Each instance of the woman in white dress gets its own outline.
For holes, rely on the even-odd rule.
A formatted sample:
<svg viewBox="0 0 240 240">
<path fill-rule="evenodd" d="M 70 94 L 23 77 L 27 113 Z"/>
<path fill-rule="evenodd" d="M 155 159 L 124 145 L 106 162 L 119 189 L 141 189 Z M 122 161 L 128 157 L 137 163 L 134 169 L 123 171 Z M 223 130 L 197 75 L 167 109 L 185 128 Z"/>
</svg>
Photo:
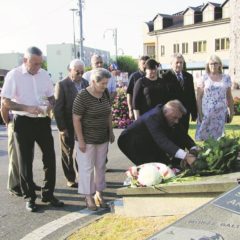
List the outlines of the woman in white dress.
<svg viewBox="0 0 240 240">
<path fill-rule="evenodd" d="M 220 137 L 224 134 L 224 128 L 227 114 L 229 114 L 229 122 L 231 122 L 234 113 L 233 104 L 233 99 L 231 91 L 231 78 L 227 75 L 222 73 L 222 63 L 219 57 L 213 54 L 209 59 L 206 65 L 206 73 L 199 80 L 197 84 L 197 97 L 198 115 L 198 119 L 195 139 L 201 141 L 210 138 L 216 139 Z"/>
</svg>

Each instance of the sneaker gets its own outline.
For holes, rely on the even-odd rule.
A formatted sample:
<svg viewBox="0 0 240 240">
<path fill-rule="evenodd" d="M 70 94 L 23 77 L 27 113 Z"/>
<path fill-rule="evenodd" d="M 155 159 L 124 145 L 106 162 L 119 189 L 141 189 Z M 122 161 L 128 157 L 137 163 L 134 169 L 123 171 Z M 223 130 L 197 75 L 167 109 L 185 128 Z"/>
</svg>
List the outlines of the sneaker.
<svg viewBox="0 0 240 240">
<path fill-rule="evenodd" d="M 68 187 L 73 188 L 78 188 L 78 183 L 69 181 L 68 180 L 67 185 Z"/>
<path fill-rule="evenodd" d="M 26 210 L 30 212 L 36 212 L 38 209 L 37 204 L 36 206 L 35 201 L 29 200 L 31 201 L 27 201 L 26 204 Z"/>
<path fill-rule="evenodd" d="M 51 196 L 53 197 L 42 197 L 42 202 L 47 203 L 48 203 L 53 206 L 56 207 L 62 207 L 64 206 L 64 202 L 61 201 L 56 198 L 57 197 Z"/>
</svg>

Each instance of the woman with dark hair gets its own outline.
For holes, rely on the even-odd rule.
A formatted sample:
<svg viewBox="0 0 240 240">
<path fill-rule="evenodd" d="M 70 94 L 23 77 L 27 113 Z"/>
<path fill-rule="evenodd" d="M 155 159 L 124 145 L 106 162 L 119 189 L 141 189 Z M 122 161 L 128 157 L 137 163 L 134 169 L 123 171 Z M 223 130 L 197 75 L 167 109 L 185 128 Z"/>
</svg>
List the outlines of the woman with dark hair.
<svg viewBox="0 0 240 240">
<path fill-rule="evenodd" d="M 233 100 L 231 92 L 231 81 L 230 76 L 222 73 L 222 63 L 219 57 L 213 54 L 209 59 L 206 65 L 206 72 L 197 83 L 197 98 L 198 116 L 198 120 L 195 139 L 198 140 L 206 140 L 210 137 L 216 139 L 220 137 L 224 134 L 224 127 L 227 113 L 229 113 L 229 121 L 231 122 L 234 113 L 233 106 Z"/>
<path fill-rule="evenodd" d="M 134 116 L 136 120 L 140 115 L 141 115 L 154 107 L 158 104 L 162 103 L 164 104 L 165 103 L 164 90 L 164 86 L 162 80 L 163 79 L 158 76 L 158 69 L 159 63 L 157 62 L 153 59 L 150 59 L 146 61 L 145 66 L 145 70 L 146 76 L 143 77 L 138 80 L 134 87 L 133 94 L 133 106 Z"/>
</svg>

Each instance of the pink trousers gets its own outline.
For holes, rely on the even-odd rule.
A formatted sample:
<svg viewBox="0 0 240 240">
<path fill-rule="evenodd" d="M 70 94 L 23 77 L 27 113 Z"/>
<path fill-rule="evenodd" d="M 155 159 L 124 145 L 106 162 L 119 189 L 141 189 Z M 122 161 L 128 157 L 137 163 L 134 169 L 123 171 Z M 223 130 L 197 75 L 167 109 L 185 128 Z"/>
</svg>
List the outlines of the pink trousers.
<svg viewBox="0 0 240 240">
<path fill-rule="evenodd" d="M 80 151 L 79 146 L 77 141 L 75 142 L 78 166 L 79 176 L 78 189 L 78 193 L 86 195 L 93 194 L 97 191 L 102 191 L 104 190 L 106 186 L 105 177 L 105 171 L 106 159 L 108 148 L 108 142 L 106 142 L 102 144 L 86 144 L 86 152 L 84 153 Z"/>
</svg>

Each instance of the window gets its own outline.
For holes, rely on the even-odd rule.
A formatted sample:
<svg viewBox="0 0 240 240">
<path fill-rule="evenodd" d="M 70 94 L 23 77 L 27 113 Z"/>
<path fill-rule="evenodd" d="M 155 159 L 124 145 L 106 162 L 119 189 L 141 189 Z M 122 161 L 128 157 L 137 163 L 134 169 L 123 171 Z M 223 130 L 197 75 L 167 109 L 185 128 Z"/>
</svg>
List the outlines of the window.
<svg viewBox="0 0 240 240">
<path fill-rule="evenodd" d="M 229 38 L 220 38 L 222 39 L 218 38 L 220 39 L 215 39 L 215 51 L 224 50 L 228 50 L 230 46 L 230 43 Z"/>
<path fill-rule="evenodd" d="M 182 54 L 187 54 L 188 52 L 188 43 L 182 43 Z"/>
<path fill-rule="evenodd" d="M 199 53 L 206 52 L 207 44 L 207 42 L 205 41 L 196 41 L 198 42 L 193 42 L 193 53 Z"/>
<path fill-rule="evenodd" d="M 155 58 L 155 46 L 147 46 L 147 55 L 151 58 Z"/>
<path fill-rule="evenodd" d="M 161 45 L 161 56 L 165 56 L 165 46 L 163 45 Z"/>
<path fill-rule="evenodd" d="M 173 47 L 173 53 L 179 53 L 179 44 L 174 44 Z"/>
</svg>

